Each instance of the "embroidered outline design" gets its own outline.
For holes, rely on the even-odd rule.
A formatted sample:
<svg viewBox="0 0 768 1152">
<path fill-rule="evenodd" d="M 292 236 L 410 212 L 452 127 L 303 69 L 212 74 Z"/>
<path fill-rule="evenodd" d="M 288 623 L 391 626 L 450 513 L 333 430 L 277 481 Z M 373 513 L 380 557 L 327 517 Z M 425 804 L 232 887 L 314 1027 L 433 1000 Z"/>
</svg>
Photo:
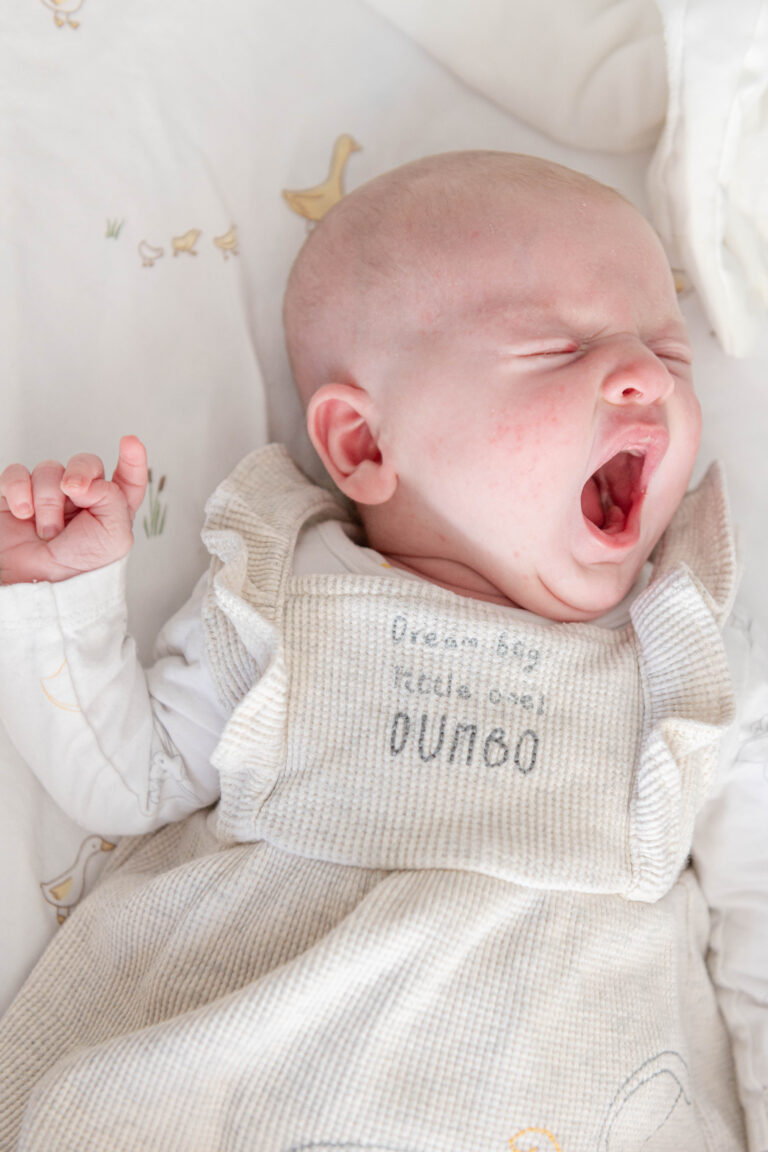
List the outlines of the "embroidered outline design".
<svg viewBox="0 0 768 1152">
<path fill-rule="evenodd" d="M 682 1098 L 687 1106 L 692 1107 L 692 1097 L 688 1086 L 689 1078 L 688 1066 L 680 1054 L 672 1049 L 659 1053 L 642 1064 L 628 1077 L 618 1090 L 609 1108 L 602 1126 L 598 1143 L 598 1152 L 612 1152 L 612 1130 L 630 1100 L 649 1083 L 661 1076 L 669 1075 L 678 1087 L 678 1091 L 666 1115 L 661 1119 L 656 1128 L 645 1137 L 647 1141 L 666 1124 Z"/>
</svg>

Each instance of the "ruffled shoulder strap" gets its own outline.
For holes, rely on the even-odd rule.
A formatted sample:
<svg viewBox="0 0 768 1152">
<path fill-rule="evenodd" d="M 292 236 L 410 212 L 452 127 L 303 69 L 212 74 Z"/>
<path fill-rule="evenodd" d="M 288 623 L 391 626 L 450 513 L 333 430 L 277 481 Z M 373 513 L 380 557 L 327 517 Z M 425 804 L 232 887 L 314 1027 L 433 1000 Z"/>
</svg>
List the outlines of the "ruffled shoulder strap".
<svg viewBox="0 0 768 1152">
<path fill-rule="evenodd" d="M 275 444 L 251 453 L 242 460 L 226 480 L 218 486 L 206 504 L 202 538 L 211 556 L 209 589 L 202 609 L 207 651 L 218 694 L 224 704 L 232 710 L 263 673 L 273 653 L 296 541 L 301 528 L 316 519 L 347 519 L 346 513 L 329 492 L 311 483 L 295 465 L 283 446 Z"/>
<path fill-rule="evenodd" d="M 719 737 L 734 717 L 734 700 L 728 661 L 721 633 L 736 596 L 739 572 L 723 474 L 715 462 L 697 488 L 686 495 L 654 553 L 654 576 L 649 586 L 636 600 L 630 609 L 639 651 L 645 702 L 645 730 L 637 766 L 629 814 L 635 884 L 630 896 L 652 900 L 672 883 L 683 864 L 679 856 L 691 842 L 695 817 L 709 790 Z"/>
<path fill-rule="evenodd" d="M 690 570 L 704 596 L 717 624 L 722 628 L 732 609 L 738 586 L 740 574 L 723 471 L 719 463 L 713 462 L 698 487 L 685 496 L 653 555 L 655 581 L 682 564 Z"/>
</svg>

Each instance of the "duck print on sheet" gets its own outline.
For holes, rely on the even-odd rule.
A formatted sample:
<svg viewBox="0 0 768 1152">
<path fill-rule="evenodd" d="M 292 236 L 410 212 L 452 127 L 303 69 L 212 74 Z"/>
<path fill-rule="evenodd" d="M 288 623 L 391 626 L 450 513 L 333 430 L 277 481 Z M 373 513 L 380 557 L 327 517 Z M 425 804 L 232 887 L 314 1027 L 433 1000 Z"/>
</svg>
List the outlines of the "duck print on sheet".
<svg viewBox="0 0 768 1152">
<path fill-rule="evenodd" d="M 235 226 L 231 225 L 229 229 L 221 236 L 214 236 L 212 242 L 221 252 L 224 260 L 226 260 L 231 256 L 238 256 L 237 237 L 237 231 Z"/>
<path fill-rule="evenodd" d="M 193 228 L 179 235 L 170 237 L 170 250 L 173 256 L 186 255 L 197 257 L 199 253 L 197 247 L 199 241 L 203 234 L 201 229 Z M 221 254 L 224 261 L 239 255 L 237 228 L 232 223 L 224 233 L 212 237 L 211 243 Z M 165 250 L 162 245 L 154 244 L 144 236 L 137 245 L 137 250 L 143 268 L 151 268 L 165 256 Z"/>
<path fill-rule="evenodd" d="M 153 267 L 155 262 L 164 256 L 164 251 L 163 247 L 151 245 L 146 239 L 142 239 L 138 244 L 137 249 L 142 261 L 142 266 L 150 268 Z"/>
<path fill-rule="evenodd" d="M 178 236 L 172 237 L 171 241 L 173 256 L 175 257 L 183 253 L 193 256 L 197 256 L 196 245 L 198 240 L 201 235 L 201 229 L 193 228 Z"/>
<path fill-rule="evenodd" d="M 198 244 L 204 233 L 201 228 L 191 228 L 179 234 L 170 237 L 169 249 L 174 258 L 180 255 L 195 257 L 199 255 Z M 211 239 L 211 246 L 220 253 L 223 261 L 239 255 L 237 226 L 231 222 L 229 226 L 223 233 L 214 235 Z M 153 268 L 158 261 L 164 258 L 167 249 L 161 244 L 154 243 L 145 235 L 137 242 L 136 249 L 143 268 Z M 106 220 L 105 239 L 118 242 L 126 220 L 114 217 Z"/>
<path fill-rule="evenodd" d="M 80 25 L 80 21 L 73 18 L 74 14 L 80 11 L 85 1 L 86 0 L 41 0 L 45 7 L 53 12 L 54 22 L 57 27 L 61 28 L 66 26 L 73 29 L 77 29 Z"/>
<path fill-rule="evenodd" d="M 73 908 L 79 903 L 85 891 L 86 875 L 89 862 L 100 854 L 112 851 L 117 845 L 97 835 L 90 835 L 81 844 L 75 860 L 59 875 L 51 880 L 42 882 L 40 886 L 44 899 L 55 909 L 57 922 L 60 926 L 68 917 Z"/>
<path fill-rule="evenodd" d="M 629 1147 L 636 1147 L 641 1136 L 643 1149 L 652 1152 L 657 1148 L 687 1147 L 686 1141 L 690 1136 L 690 1110 L 693 1106 L 688 1067 L 682 1057 L 676 1051 L 663 1051 L 644 1063 L 623 1083 L 611 1103 L 601 1130 L 596 1152 L 622 1152 Z"/>
<path fill-rule="evenodd" d="M 318 185 L 300 190 L 283 190 L 282 194 L 291 209 L 311 224 L 319 221 L 344 196 L 344 169 L 352 152 L 361 150 L 361 146 L 347 133 L 337 139 L 334 145 L 328 177 Z"/>
</svg>

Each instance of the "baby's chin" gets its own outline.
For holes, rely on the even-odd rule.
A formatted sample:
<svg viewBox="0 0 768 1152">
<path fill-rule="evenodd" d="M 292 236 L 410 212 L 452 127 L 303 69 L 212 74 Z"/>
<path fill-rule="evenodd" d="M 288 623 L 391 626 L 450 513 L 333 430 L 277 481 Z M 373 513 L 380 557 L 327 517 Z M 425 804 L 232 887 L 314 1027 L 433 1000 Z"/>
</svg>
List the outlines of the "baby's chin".
<svg viewBox="0 0 768 1152">
<path fill-rule="evenodd" d="M 509 574 L 502 564 L 492 572 L 481 572 L 465 564 L 438 556 L 408 556 L 389 552 L 384 554 L 392 566 L 402 569 L 465 597 L 529 611 L 538 616 L 558 622 L 591 622 L 604 615 L 620 604 L 632 588 L 644 562 L 644 558 L 634 565 L 596 565 L 586 570 L 571 561 L 566 570 L 543 573 Z"/>
<path fill-rule="evenodd" d="M 626 598 L 637 580 L 642 564 L 628 575 L 611 574 L 604 579 L 586 582 L 562 583 L 553 581 L 551 585 L 541 579 L 539 594 L 520 606 L 552 621 L 583 623 L 592 622 L 612 611 Z"/>
</svg>

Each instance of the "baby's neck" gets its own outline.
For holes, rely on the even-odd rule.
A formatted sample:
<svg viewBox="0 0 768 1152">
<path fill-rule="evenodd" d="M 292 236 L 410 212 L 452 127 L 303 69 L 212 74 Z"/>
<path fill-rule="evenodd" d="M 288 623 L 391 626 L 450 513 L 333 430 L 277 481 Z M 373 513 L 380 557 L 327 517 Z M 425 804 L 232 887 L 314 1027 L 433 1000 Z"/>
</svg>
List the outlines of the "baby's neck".
<svg viewBox="0 0 768 1152">
<path fill-rule="evenodd" d="M 432 583 L 436 584 L 460 595 L 491 602 L 509 607 L 517 606 L 482 575 L 460 562 L 438 557 L 386 553 L 386 558 L 393 566 L 419 576 Z"/>
</svg>

